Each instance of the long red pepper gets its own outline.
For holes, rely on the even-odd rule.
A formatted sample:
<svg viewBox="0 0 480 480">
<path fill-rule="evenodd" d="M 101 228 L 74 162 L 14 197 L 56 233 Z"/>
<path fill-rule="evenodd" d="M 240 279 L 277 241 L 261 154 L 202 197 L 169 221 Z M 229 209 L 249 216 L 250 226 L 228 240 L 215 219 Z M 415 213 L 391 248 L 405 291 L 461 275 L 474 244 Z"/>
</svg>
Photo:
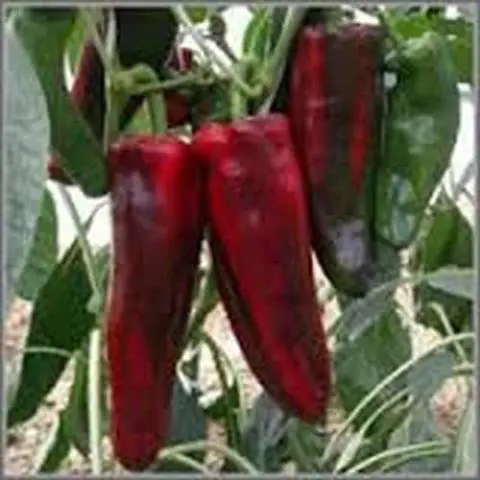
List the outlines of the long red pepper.
<svg viewBox="0 0 480 480">
<path fill-rule="evenodd" d="M 291 120 L 293 138 L 300 162 L 309 208 L 313 247 L 320 264 L 334 285 L 341 290 L 353 295 L 361 295 L 366 292 L 374 261 L 372 247 L 373 208 L 370 193 L 375 151 L 380 133 L 378 119 L 380 92 L 379 74 L 380 50 L 382 35 L 377 26 L 349 24 L 340 27 L 335 31 L 327 31 L 323 25 L 307 26 L 299 33 L 291 72 L 289 92 L 289 116 Z"/>
<path fill-rule="evenodd" d="M 170 405 L 176 364 L 183 341 L 192 298 L 192 292 L 204 222 L 204 214 L 201 173 L 196 163 L 190 161 L 188 145 L 172 137 L 159 137 L 135 136 L 122 141 L 111 148 L 109 159 L 111 189 L 114 255 L 106 321 L 107 329 L 107 351 L 111 390 L 111 435 L 115 455 L 123 465 L 132 470 L 143 470 L 153 461 L 168 432 Z"/>
<path fill-rule="evenodd" d="M 282 407 L 306 421 L 316 421 L 324 414 L 330 390 L 330 368 L 325 336 L 321 321 L 321 311 L 316 301 L 309 245 L 308 221 L 300 175 L 290 138 L 288 121 L 282 114 L 239 120 L 229 125 L 211 124 L 203 126 L 195 135 L 192 146 L 195 155 L 207 168 L 207 207 L 210 230 L 209 234 L 220 293 L 234 330 L 249 364 L 266 389 Z"/>
</svg>

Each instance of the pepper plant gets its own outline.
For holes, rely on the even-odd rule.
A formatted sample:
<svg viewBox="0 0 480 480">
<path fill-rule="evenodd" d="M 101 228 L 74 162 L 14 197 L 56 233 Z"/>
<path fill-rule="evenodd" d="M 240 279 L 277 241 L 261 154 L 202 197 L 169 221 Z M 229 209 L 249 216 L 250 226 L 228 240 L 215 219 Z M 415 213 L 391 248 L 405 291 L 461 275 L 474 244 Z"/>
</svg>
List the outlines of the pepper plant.
<svg viewBox="0 0 480 480">
<path fill-rule="evenodd" d="M 46 8 L 12 7 L 5 20 L 6 45 L 7 275 L 4 316 L 16 295 L 32 303 L 29 331 L 15 370 L 9 368 L 7 417 L 8 431 L 22 431 L 70 364 L 75 371 L 66 402 L 32 467 L 35 473 L 60 471 L 72 449 L 83 455 L 94 475 L 117 469 L 154 472 L 323 473 L 433 472 L 474 474 L 474 421 L 473 228 L 442 185 L 458 136 L 460 121 L 459 82 L 471 81 L 472 18 L 450 19 L 444 7 L 290 7 L 246 5 L 250 18 L 239 53 L 228 42 L 227 6 L 191 7 L 180 6 L 155 8 L 85 7 Z M 222 305 L 245 358 L 263 390 L 252 404 L 247 404 L 238 373 L 227 351 L 213 339 L 204 323 L 215 307 Z M 452 433 L 444 434 L 432 417 L 430 402 L 443 384 L 454 378 L 467 384 L 466 399 Z M 98 210 L 82 223 L 70 189 L 110 205 L 112 239 L 104 248 L 94 248 L 87 235 Z M 58 228 L 51 181 L 60 194 L 78 231 L 66 253 L 58 253 Z M 211 352 L 221 389 L 215 399 L 206 402 L 200 360 L 205 348 Z M 421 328 L 433 328 L 440 340 L 418 355 L 412 339 Z M 207 440 L 207 425 L 219 422 L 225 434 L 224 442 Z M 214 452 L 219 462 L 215 469 L 206 463 L 206 452 Z M 114 465 L 106 459 L 105 439 L 112 448 Z M 66 81 L 68 71 L 74 72 L 70 87 Z"/>
</svg>

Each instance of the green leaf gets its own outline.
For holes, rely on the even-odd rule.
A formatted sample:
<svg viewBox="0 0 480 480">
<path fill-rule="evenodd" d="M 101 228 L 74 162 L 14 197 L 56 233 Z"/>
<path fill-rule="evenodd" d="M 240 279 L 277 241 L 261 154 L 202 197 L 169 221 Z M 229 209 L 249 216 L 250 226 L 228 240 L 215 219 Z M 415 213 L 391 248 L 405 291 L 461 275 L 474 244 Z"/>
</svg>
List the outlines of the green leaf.
<svg viewBox="0 0 480 480">
<path fill-rule="evenodd" d="M 45 188 L 40 214 L 37 220 L 34 237 L 33 244 L 30 250 L 24 267 L 17 284 L 16 292 L 22 298 L 30 301 L 34 300 L 38 290 L 45 282 L 57 261 L 58 250 L 57 239 L 57 221 L 55 205 L 50 191 Z"/>
<path fill-rule="evenodd" d="M 415 259 L 417 267 L 427 272 L 431 272 L 447 265 L 462 267 L 473 267 L 473 233 L 469 224 L 461 214 L 454 203 L 443 196 L 439 200 L 431 217 L 425 221 L 426 234 L 419 242 Z M 473 303 L 468 299 L 462 298 L 434 288 L 427 284 L 415 287 L 415 298 L 420 310 L 415 320 L 426 326 L 434 328 L 442 334 L 447 334 L 437 311 L 429 307 L 433 302 L 442 308 L 452 327 L 453 331 L 458 333 L 465 328 L 471 329 L 473 318 Z"/>
<path fill-rule="evenodd" d="M 232 384 L 228 386 L 227 390 L 215 396 L 215 398 L 205 405 L 203 409 L 206 415 L 212 420 L 219 421 L 225 418 L 227 414 L 227 409 L 237 409 L 240 402 L 240 393 L 238 385 L 234 378 L 232 380 Z"/>
<path fill-rule="evenodd" d="M 36 474 L 40 473 L 55 472 L 63 461 L 69 454 L 71 446 L 65 428 L 65 419 L 62 413 L 56 417 L 50 430 L 48 438 L 42 443 L 41 448 L 35 461 L 34 470 Z"/>
<path fill-rule="evenodd" d="M 194 441 L 204 439 L 206 430 L 206 417 L 198 402 L 198 395 L 196 391 L 188 392 L 177 375 L 174 385 L 171 407 L 171 414 L 169 430 L 166 446 L 171 446 Z M 165 458 L 157 462 L 153 471 L 158 472 L 174 472 L 181 473 L 189 470 L 183 463 L 179 463 L 172 459 Z M 202 451 L 188 456 L 201 462 L 203 454 Z"/>
<path fill-rule="evenodd" d="M 427 281 L 430 286 L 448 293 L 468 300 L 475 301 L 475 291 L 474 287 L 475 281 L 475 277 L 473 269 L 459 269 L 456 271 L 439 271 L 429 275 Z"/>
<path fill-rule="evenodd" d="M 74 447 L 88 460 L 90 452 L 89 435 L 89 421 L 88 404 L 89 400 L 88 391 L 88 365 L 86 361 L 88 357 L 88 341 L 85 341 L 83 348 L 77 353 L 77 357 L 75 361 L 75 369 L 74 380 L 70 392 L 68 403 L 62 413 L 65 425 L 66 434 Z M 109 425 L 108 420 L 107 395 L 107 376 L 106 365 L 102 357 L 101 372 L 101 383 L 102 387 L 100 391 L 101 399 L 102 422 L 100 427 L 102 436 L 107 434 Z"/>
<path fill-rule="evenodd" d="M 63 412 L 65 434 L 70 441 L 81 454 L 87 459 L 90 451 L 89 444 L 88 403 L 88 371 L 87 356 L 79 356 L 78 353 L 75 362 L 75 370 L 73 383 L 70 389 L 70 393 L 67 406 Z M 83 347 L 81 351 L 83 353 L 88 352 L 88 348 Z M 85 345 L 88 345 L 86 341 Z"/>
<path fill-rule="evenodd" d="M 5 91 L 5 162 L 7 175 L 5 200 L 6 260 L 6 293 L 5 297 L 7 308 L 11 301 L 15 284 L 20 276 L 33 241 L 37 218 L 41 204 L 44 186 L 47 176 L 47 163 L 49 151 L 49 141 L 50 131 L 47 106 L 42 90 L 28 56 L 9 21 L 5 30 L 5 47 L 6 59 L 4 79 Z"/>
<path fill-rule="evenodd" d="M 92 290 L 80 247 L 77 239 L 60 262 L 55 268 L 47 281 L 39 291 L 32 315 L 30 329 L 27 337 L 18 387 L 13 402 L 8 411 L 8 426 L 26 421 L 34 415 L 45 397 L 56 383 L 64 370 L 68 361 L 66 356 L 53 353 L 37 352 L 28 352 L 28 348 L 52 348 L 72 353 L 80 347 L 91 329 L 95 325 L 96 317 L 87 310 L 87 303 L 92 294 Z"/>
<path fill-rule="evenodd" d="M 430 403 L 433 396 L 444 383 L 446 379 L 451 376 L 455 362 L 453 354 L 446 349 L 436 351 L 431 355 L 421 358 L 407 374 L 409 389 L 415 401 L 408 415 L 396 431 L 392 435 L 389 441 L 389 447 L 396 447 L 407 446 L 434 440 L 441 440 L 438 425 L 433 415 Z M 409 460 L 396 471 L 405 472 L 413 472 L 417 473 L 430 472 L 443 473 L 451 468 L 451 458 L 446 455 Z"/>
<path fill-rule="evenodd" d="M 74 28 L 77 9 L 63 9 L 24 9 L 12 17 L 13 25 L 32 61 L 42 86 L 47 102 L 51 125 L 51 144 L 60 165 L 80 186 L 85 194 L 93 197 L 103 195 L 108 191 L 105 162 L 101 146 L 78 110 L 74 106 L 64 82 L 63 66 L 66 43 Z"/>
<path fill-rule="evenodd" d="M 249 411 L 246 423 L 243 427 L 242 436 L 242 454 L 247 458 L 262 471 L 267 472 L 276 471 L 280 469 L 281 465 L 280 451 L 279 447 L 285 436 L 288 418 L 273 400 L 273 399 L 263 391 L 257 398 L 253 406 Z"/>
<path fill-rule="evenodd" d="M 455 359 L 450 351 L 445 349 L 441 349 L 436 351 L 432 354 L 419 360 L 410 371 L 408 375 L 409 387 L 416 400 L 429 400 L 441 386 L 445 380 L 451 376 L 453 369 Z"/>
<path fill-rule="evenodd" d="M 333 360 L 338 396 L 343 409 L 347 414 L 353 411 L 361 400 L 380 382 L 405 362 L 411 358 L 412 349 L 409 332 L 401 323 L 401 319 L 393 308 L 392 308 L 381 314 L 380 320 L 370 326 L 352 341 L 344 341 L 339 344 L 334 351 Z M 355 428 L 359 428 L 370 415 L 379 408 L 382 404 L 396 393 L 407 386 L 407 380 L 402 377 L 384 389 L 354 421 Z M 392 424 L 397 422 L 398 418 L 394 411 L 387 411 L 377 421 L 373 422 L 367 434 L 372 435 L 381 432 L 386 435 Z"/>
<path fill-rule="evenodd" d="M 68 39 L 66 47 L 67 52 L 70 64 L 74 73 L 76 71 L 83 47 L 85 42 L 86 36 L 86 25 L 84 16 L 77 16 L 73 30 Z"/>
</svg>

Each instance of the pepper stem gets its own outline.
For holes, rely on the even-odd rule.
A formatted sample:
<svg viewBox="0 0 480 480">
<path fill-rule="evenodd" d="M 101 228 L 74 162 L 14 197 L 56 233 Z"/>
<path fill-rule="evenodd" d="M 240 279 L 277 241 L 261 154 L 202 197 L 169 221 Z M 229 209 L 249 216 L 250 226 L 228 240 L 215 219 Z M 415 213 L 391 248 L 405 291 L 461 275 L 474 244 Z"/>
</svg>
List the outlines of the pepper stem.
<svg viewBox="0 0 480 480">
<path fill-rule="evenodd" d="M 301 24 L 306 12 L 306 7 L 289 7 L 285 19 L 280 37 L 274 49 L 271 59 L 267 64 L 260 77 L 263 84 L 268 86 L 269 94 L 258 113 L 264 113 L 268 112 L 282 78 L 285 67 L 288 54 L 293 40 Z"/>
<path fill-rule="evenodd" d="M 213 49 L 209 48 L 205 40 L 198 32 L 185 11 L 184 7 L 178 6 L 180 7 L 171 7 L 173 12 L 179 23 L 185 26 L 197 44 L 205 54 L 213 59 L 213 60 L 221 69 L 238 87 L 247 97 L 256 97 L 260 93 L 258 89 L 253 88 L 243 81 L 243 79 L 238 75 L 236 71 L 229 66 Z"/>
<path fill-rule="evenodd" d="M 165 133 L 168 128 L 166 109 L 163 93 L 156 93 L 148 96 L 147 99 L 147 104 L 151 123 L 152 133 Z"/>
</svg>

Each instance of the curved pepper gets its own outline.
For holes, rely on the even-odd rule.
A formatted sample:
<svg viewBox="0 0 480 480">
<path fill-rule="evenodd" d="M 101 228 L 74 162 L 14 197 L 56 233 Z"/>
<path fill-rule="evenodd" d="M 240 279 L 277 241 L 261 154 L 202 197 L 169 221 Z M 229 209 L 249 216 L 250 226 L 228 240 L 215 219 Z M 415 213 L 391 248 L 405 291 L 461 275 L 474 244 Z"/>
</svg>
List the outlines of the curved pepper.
<svg viewBox="0 0 480 480">
<path fill-rule="evenodd" d="M 316 301 L 309 244 L 308 222 L 300 175 L 291 142 L 288 121 L 283 115 L 275 115 L 239 120 L 229 125 L 207 124 L 200 128 L 194 137 L 192 148 L 195 156 L 207 167 L 207 208 L 210 231 L 210 241 L 218 287 L 232 326 L 247 360 L 264 387 L 283 408 L 306 421 L 314 422 L 324 414 L 330 391 L 330 368 L 325 336 L 321 321 L 321 311 Z"/>
<path fill-rule="evenodd" d="M 193 287 L 204 223 L 204 215 L 201 172 L 196 163 L 189 160 L 188 145 L 172 137 L 132 136 L 111 147 L 109 158 L 113 231 L 113 269 L 109 289 L 106 319 L 107 337 L 107 352 L 111 389 L 111 435 L 115 455 L 124 466 L 132 470 L 143 470 L 153 461 L 168 432 L 170 402 L 175 375 L 175 366 L 181 350 L 191 304 Z"/>
<path fill-rule="evenodd" d="M 444 37 L 430 30 L 418 38 L 411 38 L 401 45 L 396 60 L 396 84 L 388 95 L 387 111 L 383 152 L 378 161 L 375 188 L 375 201 L 378 207 L 375 222 L 376 231 L 385 241 L 397 248 L 404 248 L 410 244 L 418 231 L 425 210 L 432 193 L 449 163 L 451 153 L 455 144 L 459 123 L 459 95 L 455 70 Z"/>
<path fill-rule="evenodd" d="M 309 208 L 313 247 L 320 265 L 336 288 L 352 295 L 363 295 L 368 289 L 368 282 L 374 266 L 373 229 L 374 205 L 368 192 L 371 187 L 374 160 L 377 154 L 381 134 L 380 119 L 382 101 L 380 72 L 382 31 L 376 26 L 351 24 L 341 26 L 335 31 L 327 31 L 323 25 L 304 27 L 298 36 L 291 71 L 289 90 L 289 112 L 292 128 L 292 134 L 302 171 Z"/>
</svg>

